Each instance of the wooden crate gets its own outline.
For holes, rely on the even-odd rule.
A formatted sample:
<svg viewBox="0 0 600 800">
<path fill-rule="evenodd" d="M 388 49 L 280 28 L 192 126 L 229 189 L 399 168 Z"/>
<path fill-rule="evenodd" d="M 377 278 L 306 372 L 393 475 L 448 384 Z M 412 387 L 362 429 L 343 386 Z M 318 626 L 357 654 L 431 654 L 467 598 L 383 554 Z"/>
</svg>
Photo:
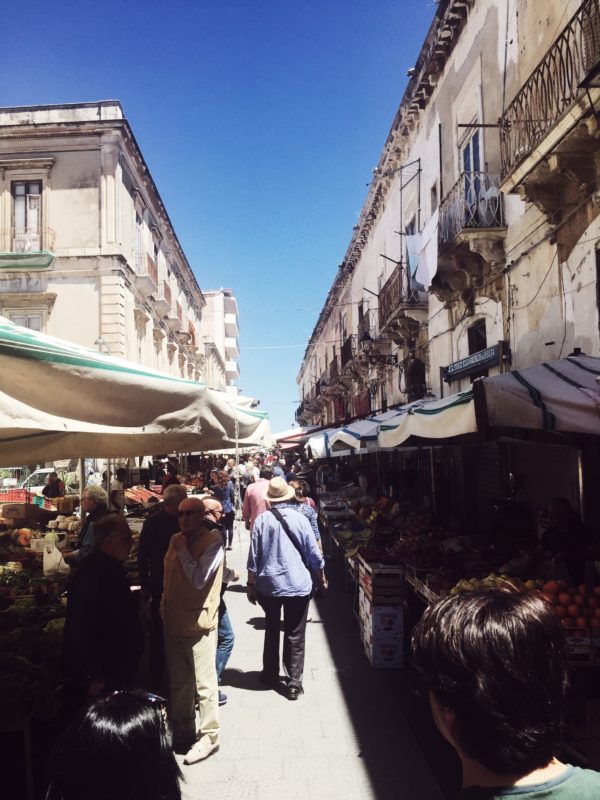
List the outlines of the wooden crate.
<svg viewBox="0 0 600 800">
<path fill-rule="evenodd" d="M 402 605 L 405 598 L 404 568 L 401 564 L 391 565 L 366 562 L 359 554 L 358 559 L 358 579 L 360 587 L 374 605 Z"/>
</svg>

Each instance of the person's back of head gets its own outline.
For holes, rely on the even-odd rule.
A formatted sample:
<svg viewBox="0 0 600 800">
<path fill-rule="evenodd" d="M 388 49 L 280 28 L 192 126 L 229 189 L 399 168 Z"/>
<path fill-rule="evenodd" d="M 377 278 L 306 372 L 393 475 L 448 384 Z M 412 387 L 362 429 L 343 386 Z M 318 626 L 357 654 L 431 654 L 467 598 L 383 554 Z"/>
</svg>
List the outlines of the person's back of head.
<svg viewBox="0 0 600 800">
<path fill-rule="evenodd" d="M 164 506 L 170 511 L 177 511 L 180 502 L 187 498 L 187 489 L 182 484 L 171 484 L 165 488 L 162 495 Z"/>
<path fill-rule="evenodd" d="M 550 606 L 536 594 L 491 589 L 463 593 L 445 597 L 428 608 L 414 630 L 412 642 L 413 661 L 432 697 L 432 705 L 438 726 L 459 752 L 498 775 L 525 774 L 547 765 L 554 755 L 561 736 L 562 706 L 567 685 L 566 641 L 563 629 Z"/>
<path fill-rule="evenodd" d="M 266 467 L 266 466 L 260 469 L 259 475 L 261 479 L 265 479 L 270 481 L 273 476 L 273 469 L 270 467 Z"/>
<path fill-rule="evenodd" d="M 181 774 L 173 753 L 170 730 L 167 722 L 165 700 L 142 692 L 125 691 L 114 693 L 95 702 L 68 730 L 58 743 L 52 758 L 50 768 L 50 783 L 45 800 L 130 800 L 137 797 L 147 800 L 181 800 L 179 784 Z"/>
</svg>

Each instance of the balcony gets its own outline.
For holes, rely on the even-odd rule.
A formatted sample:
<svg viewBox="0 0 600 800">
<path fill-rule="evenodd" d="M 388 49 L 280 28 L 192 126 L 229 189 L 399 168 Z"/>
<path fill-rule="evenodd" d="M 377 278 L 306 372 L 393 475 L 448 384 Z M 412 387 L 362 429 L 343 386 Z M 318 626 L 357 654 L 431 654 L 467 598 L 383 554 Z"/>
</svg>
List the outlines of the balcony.
<svg viewBox="0 0 600 800">
<path fill-rule="evenodd" d="M 171 291 L 169 285 L 164 281 L 157 286 L 157 290 L 154 294 L 154 308 L 159 317 L 164 317 L 167 313 L 171 312 L 172 301 L 171 296 Z"/>
<path fill-rule="evenodd" d="M 341 368 L 344 369 L 354 358 L 357 352 L 357 343 L 358 339 L 357 335 L 349 335 L 342 345 L 340 359 Z"/>
<path fill-rule="evenodd" d="M 432 289 L 440 300 L 451 300 L 480 282 L 486 272 L 500 271 L 504 266 L 504 243 L 505 233 L 503 207 L 499 175 L 485 172 L 464 172 L 440 204 L 438 235 L 438 271 L 432 282 Z"/>
<path fill-rule="evenodd" d="M 145 298 L 154 295 L 158 287 L 158 272 L 156 264 L 147 253 L 145 259 L 140 253 L 136 253 L 135 261 L 136 265 L 135 285 Z"/>
<path fill-rule="evenodd" d="M 426 323 L 428 304 L 426 292 L 411 286 L 406 279 L 405 268 L 398 264 L 382 288 L 379 294 L 378 320 L 379 330 L 396 344 L 402 345 L 408 340 L 416 339 L 422 324 Z"/>
<path fill-rule="evenodd" d="M 585 0 L 560 34 L 506 110 L 500 121 L 501 151 L 504 192 L 519 190 L 524 198 L 533 202 L 548 214 L 555 211 L 557 202 L 555 187 L 559 182 L 557 173 L 571 174 L 576 183 L 588 183 L 595 178 L 593 154 L 597 151 L 596 123 L 592 102 L 598 104 L 599 88 L 586 88 L 586 83 L 600 73 L 600 0 Z M 552 154 L 554 163 L 547 160 Z"/>
<path fill-rule="evenodd" d="M 224 328 L 225 336 L 229 338 L 237 338 L 239 335 L 239 330 L 237 320 L 237 315 L 233 313 L 224 313 Z"/>
<path fill-rule="evenodd" d="M 12 228 L 0 231 L 0 268 L 11 269 L 43 269 L 49 267 L 54 259 L 53 251 L 55 240 L 55 232 L 50 228 L 31 227 L 22 229 Z"/>
<path fill-rule="evenodd" d="M 239 368 L 237 361 L 233 360 L 227 360 L 225 363 L 225 368 L 226 376 L 227 380 L 235 380 L 239 379 L 240 375 Z"/>
<path fill-rule="evenodd" d="M 224 342 L 225 355 L 228 358 L 236 359 L 239 355 L 239 347 L 237 339 L 234 337 L 225 337 Z"/>
</svg>

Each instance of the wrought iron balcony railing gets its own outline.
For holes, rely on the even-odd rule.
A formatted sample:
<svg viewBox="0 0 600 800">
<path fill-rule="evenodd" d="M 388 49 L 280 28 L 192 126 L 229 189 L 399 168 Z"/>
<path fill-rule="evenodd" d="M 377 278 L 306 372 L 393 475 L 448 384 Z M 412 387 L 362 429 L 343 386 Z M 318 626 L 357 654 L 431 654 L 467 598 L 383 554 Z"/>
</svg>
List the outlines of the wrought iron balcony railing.
<svg viewBox="0 0 600 800">
<path fill-rule="evenodd" d="M 42 228 L 35 227 L 19 228 L 14 227 L 0 231 L 0 252 L 13 253 L 32 253 L 46 251 L 53 251 L 55 242 L 55 234 L 54 230 L 48 227 Z"/>
<path fill-rule="evenodd" d="M 357 348 L 357 336 L 355 334 L 347 337 L 342 346 L 340 359 L 342 368 L 352 360 L 356 354 Z"/>
<path fill-rule="evenodd" d="M 427 307 L 427 295 L 425 291 L 407 286 L 405 267 L 397 266 L 392 273 L 380 291 L 379 296 L 378 319 L 380 331 L 384 329 L 397 309 L 405 307 Z"/>
<path fill-rule="evenodd" d="M 367 340 L 376 340 L 379 338 L 378 323 L 375 310 L 371 309 L 365 313 L 363 317 L 359 320 L 357 333 L 359 342 Z"/>
<path fill-rule="evenodd" d="M 502 196 L 500 190 L 500 175 L 483 172 L 464 172 L 440 204 L 439 216 L 438 241 L 441 246 L 448 244 L 462 231 L 468 229 L 504 227 Z"/>
<path fill-rule="evenodd" d="M 584 91 L 581 84 L 600 59 L 600 0 L 585 0 L 506 110 L 501 119 L 501 154 L 503 176 L 509 174 L 541 142 Z"/>
</svg>

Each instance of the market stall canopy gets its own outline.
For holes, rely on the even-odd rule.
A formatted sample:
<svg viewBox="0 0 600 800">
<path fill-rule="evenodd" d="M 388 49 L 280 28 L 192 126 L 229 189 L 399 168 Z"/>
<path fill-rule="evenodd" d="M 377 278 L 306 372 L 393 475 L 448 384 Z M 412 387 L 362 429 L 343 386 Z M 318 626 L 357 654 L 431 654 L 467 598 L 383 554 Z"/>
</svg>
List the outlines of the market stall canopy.
<svg viewBox="0 0 600 800">
<path fill-rule="evenodd" d="M 442 439 L 455 437 L 491 428 L 509 428 L 591 434 L 600 435 L 600 358 L 578 355 L 552 362 L 546 362 L 520 370 L 515 370 L 475 381 L 470 389 L 431 403 L 381 425 L 378 440 L 380 447 L 397 447 L 412 436 L 430 439 Z"/>
<path fill-rule="evenodd" d="M 282 450 L 293 449 L 293 448 L 303 446 L 309 439 L 313 432 L 318 429 L 314 426 L 309 427 L 292 428 L 278 433 L 273 433 L 273 438 Z"/>
<path fill-rule="evenodd" d="M 600 435 L 600 358 L 581 355 L 568 357 L 555 362 L 546 362 L 521 370 L 515 370 L 488 378 L 474 384 L 479 424 L 487 424 L 492 427 L 515 427 L 531 429 Z"/>
<path fill-rule="evenodd" d="M 399 446 L 412 436 L 435 439 L 443 439 L 477 431 L 473 392 L 472 388 L 467 391 L 458 393 L 443 399 L 426 403 L 415 403 L 379 426 L 378 445 L 382 448 L 391 448 Z"/>
<path fill-rule="evenodd" d="M 306 443 L 305 447 L 308 452 L 310 457 L 315 459 L 319 459 L 331 457 L 333 454 L 330 447 L 329 438 L 336 430 L 336 428 L 329 428 L 331 429 L 322 430 L 310 437 Z"/>
<path fill-rule="evenodd" d="M 378 448 L 378 433 L 381 426 L 392 420 L 397 420 L 402 414 L 406 414 L 411 408 L 423 405 L 430 401 L 422 400 L 359 420 L 354 421 L 343 427 L 336 429 L 329 437 L 329 444 L 333 453 L 345 450 L 368 450 Z"/>
<path fill-rule="evenodd" d="M 236 405 L 236 396 L 209 389 L 205 384 L 179 378 L 20 327 L 0 317 L 0 465 L 35 462 L 82 456 L 123 457 L 142 453 L 183 452 L 248 445 L 269 446 L 272 442 L 267 414 Z"/>
</svg>

